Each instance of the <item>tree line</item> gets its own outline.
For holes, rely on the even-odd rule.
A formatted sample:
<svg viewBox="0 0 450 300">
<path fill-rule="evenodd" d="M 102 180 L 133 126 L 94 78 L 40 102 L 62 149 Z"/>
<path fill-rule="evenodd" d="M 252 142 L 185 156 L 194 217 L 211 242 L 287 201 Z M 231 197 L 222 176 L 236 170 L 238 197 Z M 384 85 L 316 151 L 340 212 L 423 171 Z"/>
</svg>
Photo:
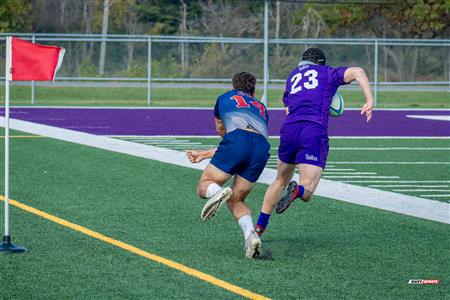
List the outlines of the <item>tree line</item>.
<svg viewBox="0 0 450 300">
<path fill-rule="evenodd" d="M 0 5 L 0 32 L 50 33 L 176 35 L 187 36 L 242 37 L 263 38 L 263 20 L 264 0 L 35 0 L 1 0 Z M 389 0 L 369 1 L 327 1 L 333 3 L 321 3 L 317 1 L 271 0 L 269 4 L 269 38 L 381 38 L 450 39 L 450 0 L 415 0 L 393 1 Z M 251 57 L 251 51 L 258 55 L 263 55 L 251 47 L 244 48 L 233 45 L 210 45 L 202 47 L 181 43 L 176 49 L 155 54 L 155 68 L 160 68 L 161 74 L 171 68 L 182 71 L 178 76 L 217 76 L 217 65 L 232 64 L 230 57 L 235 57 L 235 64 L 242 65 L 244 57 Z M 76 58 L 70 72 L 77 74 L 102 75 L 105 71 L 105 56 L 118 55 L 126 65 L 116 67 L 116 72 L 129 76 L 145 74 L 145 69 L 142 64 L 145 57 L 133 42 L 123 47 L 117 47 L 112 54 L 110 46 L 105 43 L 95 46 L 92 42 L 73 49 L 72 53 Z M 408 80 L 418 76 L 418 66 L 428 50 L 417 47 L 394 47 L 384 46 L 379 54 L 386 65 L 392 64 L 397 72 L 389 72 L 397 80 Z M 271 63 L 277 65 L 294 63 L 284 58 L 292 54 L 292 48 L 276 45 L 271 54 Z M 364 53 L 369 60 L 372 55 L 370 46 L 362 50 L 347 50 L 347 57 L 356 57 Z M 446 61 L 443 68 L 448 68 L 448 49 L 440 49 L 438 56 Z M 387 67 L 381 71 L 387 81 L 389 75 Z M 430 58 L 430 64 L 442 64 Z M 255 63 L 260 63 L 260 59 L 256 56 Z M 278 72 L 284 74 L 285 70 L 281 68 Z M 434 76 L 432 72 L 424 77 Z"/>
</svg>

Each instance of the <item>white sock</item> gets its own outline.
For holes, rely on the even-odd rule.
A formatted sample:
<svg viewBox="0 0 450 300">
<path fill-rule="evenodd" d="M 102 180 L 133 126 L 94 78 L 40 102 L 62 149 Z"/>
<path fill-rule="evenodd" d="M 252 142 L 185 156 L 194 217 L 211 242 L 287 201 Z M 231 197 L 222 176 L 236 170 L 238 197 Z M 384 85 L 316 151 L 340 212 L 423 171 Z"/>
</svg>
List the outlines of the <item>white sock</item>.
<svg viewBox="0 0 450 300">
<path fill-rule="evenodd" d="M 240 218 L 239 218 L 238 222 L 243 232 L 245 240 L 246 239 L 247 239 L 251 232 L 254 231 L 254 227 L 252 219 L 253 218 L 249 215 L 245 215 Z"/>
<path fill-rule="evenodd" d="M 212 184 L 209 184 L 206 190 L 206 198 L 210 198 L 212 197 L 218 192 L 222 190 L 222 187 L 219 185 L 215 183 L 210 183 Z"/>
</svg>

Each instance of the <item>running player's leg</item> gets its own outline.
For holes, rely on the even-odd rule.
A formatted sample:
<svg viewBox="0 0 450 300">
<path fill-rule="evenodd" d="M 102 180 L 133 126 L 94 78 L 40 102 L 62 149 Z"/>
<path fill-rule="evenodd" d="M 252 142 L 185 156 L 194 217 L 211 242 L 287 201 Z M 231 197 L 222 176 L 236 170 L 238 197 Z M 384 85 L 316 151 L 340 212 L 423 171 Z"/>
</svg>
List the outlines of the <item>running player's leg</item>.
<svg viewBox="0 0 450 300">
<path fill-rule="evenodd" d="M 199 181 L 197 188 L 197 193 L 199 197 L 204 198 L 210 198 L 216 194 L 218 190 L 220 190 L 222 185 L 231 177 L 231 175 L 223 171 L 210 163 L 204 170 Z"/>
<path fill-rule="evenodd" d="M 216 151 L 209 164 L 202 175 L 198 187 L 198 193 L 200 197 L 209 198 L 202 210 L 201 215 L 202 220 L 206 220 L 214 216 L 222 204 L 228 200 L 231 195 L 232 191 L 230 188 L 222 188 L 222 186 L 230 177 L 238 172 L 240 164 L 245 156 L 242 152 L 238 137 L 243 134 L 238 130 L 236 130 L 226 134 L 220 143 Z"/>
<path fill-rule="evenodd" d="M 261 211 L 265 213 L 271 214 L 272 213 L 280 198 L 282 193 L 292 178 L 295 170 L 296 164 L 288 164 L 283 162 L 279 160 L 277 166 L 277 176 L 274 182 L 270 185 L 265 194 L 265 195 Z"/>
<path fill-rule="evenodd" d="M 205 204 L 201 212 L 200 216 L 202 220 L 207 220 L 213 217 L 217 212 L 220 208 L 222 204 L 230 198 L 232 191 L 230 188 L 223 188 L 222 185 L 232 176 L 210 163 L 203 172 L 198 184 L 197 191 L 198 195 L 202 198 L 207 198 L 208 200 Z"/>
<path fill-rule="evenodd" d="M 263 171 L 269 157 L 270 145 L 264 137 L 258 134 L 252 133 L 246 133 L 243 138 L 242 144 L 249 143 L 245 150 L 241 148 L 241 152 L 245 151 L 247 155 L 245 159 L 240 165 L 242 167 L 235 176 L 234 182 L 232 187 L 233 191 L 233 195 L 227 203 L 230 210 L 239 223 L 243 233 L 245 241 L 245 249 L 246 257 L 250 258 L 258 256 L 261 251 L 261 241 L 256 233 L 251 215 L 251 211 L 244 202 L 246 197 L 250 192 L 254 184 L 258 179 Z"/>
<path fill-rule="evenodd" d="M 280 198 L 282 194 L 292 177 L 295 170 L 296 164 L 288 164 L 283 162 L 279 159 L 277 167 L 277 176 L 275 180 L 269 187 L 266 191 L 260 214 L 257 223 L 256 227 L 256 231 L 259 236 L 264 232 L 268 224 L 270 217 Z"/>
<path fill-rule="evenodd" d="M 254 184 L 254 183 L 249 181 L 239 175 L 235 175 L 233 183 L 232 188 L 233 193 L 229 200 L 228 199 L 227 205 L 230 211 L 237 220 L 246 215 L 251 215 L 251 211 L 245 203 L 245 199 L 252 189 Z"/>
<path fill-rule="evenodd" d="M 326 163 L 329 148 L 327 132 L 326 128 L 314 123 L 306 122 L 303 128 L 303 133 L 301 137 L 302 146 L 301 150 L 297 153 L 295 161 L 299 164 L 299 175 L 300 173 L 299 185 L 294 181 L 290 183 L 286 193 L 280 200 L 277 207 L 277 212 L 281 213 L 288 208 L 291 202 L 298 198 L 300 198 L 306 202 L 310 200 L 319 182 L 321 175 Z"/>
<path fill-rule="evenodd" d="M 299 171 L 300 177 L 299 182 L 299 186 L 298 188 L 302 187 L 304 189 L 302 194 L 300 197 L 300 191 L 298 191 L 299 198 L 306 202 L 311 200 L 312 196 L 316 189 L 321 177 L 322 171 L 323 173 L 323 168 L 318 166 L 307 164 L 299 164 Z"/>
<path fill-rule="evenodd" d="M 246 258 L 258 257 L 261 251 L 261 242 L 255 231 L 250 208 L 245 203 L 245 199 L 253 187 L 254 183 L 247 180 L 239 175 L 235 175 L 234 181 L 232 187 L 232 194 L 227 203 L 228 208 L 236 219 L 242 230 L 244 237 L 245 244 L 244 246 Z"/>
</svg>

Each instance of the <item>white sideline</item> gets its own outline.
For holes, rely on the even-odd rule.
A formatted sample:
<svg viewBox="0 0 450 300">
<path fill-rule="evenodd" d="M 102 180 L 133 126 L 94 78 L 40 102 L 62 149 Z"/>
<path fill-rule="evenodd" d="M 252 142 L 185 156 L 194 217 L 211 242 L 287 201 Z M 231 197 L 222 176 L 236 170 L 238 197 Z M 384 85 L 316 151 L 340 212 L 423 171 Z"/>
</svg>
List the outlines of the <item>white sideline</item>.
<svg viewBox="0 0 450 300">
<path fill-rule="evenodd" d="M 347 202 L 389 211 L 443 223 L 450 224 L 450 205 L 446 203 L 381 190 L 322 179 L 316 191 L 316 195 Z M 203 170 L 208 162 L 204 161 L 198 164 L 191 164 L 186 158 L 184 152 L 162 148 L 101 136 L 60 128 L 14 119 L 10 119 L 10 128 L 16 130 L 33 134 L 47 136 L 51 138 L 130 155 L 195 169 Z M 260 178 L 258 182 L 268 184 L 272 183 L 276 175 L 276 170 L 266 168 Z M 0 116 L 0 124 L 4 128 L 4 118 Z"/>
</svg>

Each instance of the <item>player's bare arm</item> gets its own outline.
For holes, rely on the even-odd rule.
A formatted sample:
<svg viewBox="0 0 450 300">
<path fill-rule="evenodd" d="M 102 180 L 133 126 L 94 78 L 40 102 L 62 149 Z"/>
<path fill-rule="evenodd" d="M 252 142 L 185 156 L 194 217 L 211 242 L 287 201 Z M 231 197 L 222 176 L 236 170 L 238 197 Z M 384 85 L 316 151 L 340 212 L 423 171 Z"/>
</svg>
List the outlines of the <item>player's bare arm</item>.
<svg viewBox="0 0 450 300">
<path fill-rule="evenodd" d="M 223 121 L 220 119 L 216 117 L 215 118 L 215 123 L 216 131 L 219 136 L 223 138 L 226 132 Z"/>
<path fill-rule="evenodd" d="M 214 149 L 204 150 L 190 150 L 186 151 L 186 154 L 188 158 L 191 163 L 198 163 L 205 159 L 213 157 L 217 149 L 218 148 L 212 148 Z"/>
<path fill-rule="evenodd" d="M 363 106 L 361 111 L 361 115 L 365 114 L 368 123 L 372 117 L 372 112 L 374 100 L 370 88 L 370 84 L 364 69 L 357 67 L 350 67 L 345 71 L 344 76 L 344 82 L 349 83 L 356 79 L 363 92 L 366 102 Z"/>
</svg>

